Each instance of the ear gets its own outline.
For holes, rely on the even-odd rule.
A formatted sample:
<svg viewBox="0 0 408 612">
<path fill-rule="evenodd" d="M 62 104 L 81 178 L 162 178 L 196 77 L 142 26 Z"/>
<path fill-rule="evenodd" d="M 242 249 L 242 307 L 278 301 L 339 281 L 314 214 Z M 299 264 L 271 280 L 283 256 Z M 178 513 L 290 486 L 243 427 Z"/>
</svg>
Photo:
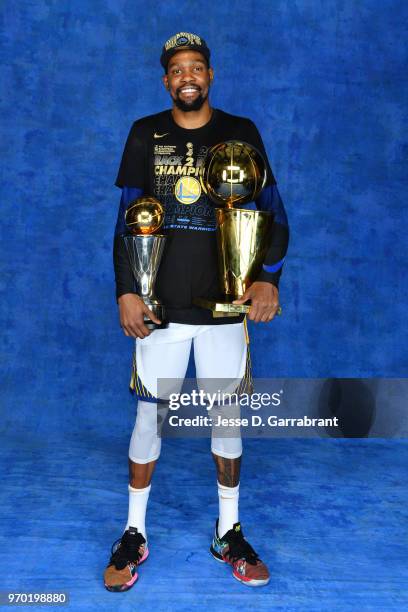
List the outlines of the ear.
<svg viewBox="0 0 408 612">
<path fill-rule="evenodd" d="M 209 68 L 208 73 L 209 71 L 210 81 L 211 82 L 212 82 L 214 78 L 214 72 L 212 68 Z"/>
<path fill-rule="evenodd" d="M 167 74 L 165 74 L 162 78 L 163 83 L 165 87 L 168 90 L 169 89 L 168 78 Z"/>
</svg>

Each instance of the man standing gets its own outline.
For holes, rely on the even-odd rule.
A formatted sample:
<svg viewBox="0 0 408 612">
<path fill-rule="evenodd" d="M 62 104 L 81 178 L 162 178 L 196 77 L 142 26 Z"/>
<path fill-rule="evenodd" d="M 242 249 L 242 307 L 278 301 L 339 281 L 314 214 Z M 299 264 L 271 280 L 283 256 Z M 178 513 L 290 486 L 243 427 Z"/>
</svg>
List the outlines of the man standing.
<svg viewBox="0 0 408 612">
<path fill-rule="evenodd" d="M 252 300 L 248 317 L 255 322 L 270 322 L 276 314 L 279 304 L 278 285 L 289 237 L 286 214 L 257 127 L 248 119 L 231 115 L 210 106 L 209 92 L 214 76 L 210 63 L 210 52 L 204 40 L 195 34 L 181 32 L 169 39 L 162 49 L 161 63 L 165 71 L 163 82 L 172 100 L 172 109 L 140 119 L 132 125 L 125 147 L 116 183 L 122 194 L 115 234 L 114 257 L 117 296 L 121 326 L 125 335 L 136 338 L 131 387 L 138 398 L 137 416 L 129 447 L 129 513 L 123 536 L 114 544 L 104 579 L 106 589 L 113 591 L 126 591 L 138 580 L 137 568 L 148 556 L 145 516 L 153 471 L 161 449 L 161 441 L 157 434 L 157 378 L 184 378 L 193 343 L 197 378 L 229 378 L 244 380 L 250 377 L 249 351 L 244 316 L 212 318 L 211 312 L 192 305 L 195 297 L 215 297 L 219 292 L 214 207 L 200 188 L 199 174 L 208 149 L 215 144 L 229 140 L 240 140 L 253 145 L 263 154 L 267 164 L 267 183 L 256 203 L 258 209 L 275 213 L 272 242 L 259 277 L 247 290 L 240 302 Z M 211 450 L 216 467 L 219 504 L 219 513 L 210 550 L 215 559 L 231 564 L 233 576 L 246 585 L 259 586 L 269 583 L 269 570 L 244 537 L 238 516 L 239 481 L 242 450 L 241 437 L 218 438 L 212 435 Z M 137 294 L 122 235 L 126 233 L 124 214 L 129 203 L 142 195 L 157 197 L 165 209 L 163 232 L 168 236 L 156 283 L 156 291 L 166 308 L 170 326 L 150 333 L 144 322 L 144 315 L 160 323 Z"/>
</svg>

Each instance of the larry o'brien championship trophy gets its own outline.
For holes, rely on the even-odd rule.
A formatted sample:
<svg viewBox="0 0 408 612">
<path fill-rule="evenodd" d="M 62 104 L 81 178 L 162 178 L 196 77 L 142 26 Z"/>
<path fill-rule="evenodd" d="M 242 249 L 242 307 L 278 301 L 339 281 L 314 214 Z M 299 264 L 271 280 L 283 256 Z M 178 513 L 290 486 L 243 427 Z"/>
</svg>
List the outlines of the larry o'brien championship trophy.
<svg viewBox="0 0 408 612">
<path fill-rule="evenodd" d="M 156 233 L 163 223 L 164 217 L 163 207 L 158 200 L 152 197 L 141 197 L 130 203 L 125 214 L 125 222 L 132 235 L 123 235 L 132 270 L 138 289 L 138 294 L 149 308 L 161 322 L 160 326 L 144 316 L 144 323 L 148 329 L 152 330 L 169 326 L 165 321 L 165 308 L 155 295 L 154 290 L 154 285 L 163 252 L 166 236 Z"/>
<path fill-rule="evenodd" d="M 248 304 L 236 305 L 231 302 L 241 298 L 247 289 L 258 276 L 270 244 L 273 221 L 273 216 L 270 212 L 245 209 L 240 209 L 238 205 L 243 205 L 256 199 L 265 185 L 267 174 L 264 158 L 256 148 L 244 142 L 238 141 L 226 141 L 218 144 L 210 148 L 205 159 L 200 179 L 203 189 L 211 200 L 217 205 L 215 209 L 220 285 L 222 299 L 195 298 L 194 303 L 199 306 L 210 309 L 214 317 L 237 316 L 242 313 L 248 313 L 250 308 Z M 281 314 L 280 307 L 277 314 Z"/>
</svg>

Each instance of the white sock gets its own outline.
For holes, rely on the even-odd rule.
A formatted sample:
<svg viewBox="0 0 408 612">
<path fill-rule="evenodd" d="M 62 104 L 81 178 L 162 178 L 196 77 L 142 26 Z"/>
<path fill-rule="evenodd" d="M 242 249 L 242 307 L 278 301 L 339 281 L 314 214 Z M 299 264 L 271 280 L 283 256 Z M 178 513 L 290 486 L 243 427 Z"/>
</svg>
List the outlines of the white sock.
<svg viewBox="0 0 408 612">
<path fill-rule="evenodd" d="M 137 528 L 139 533 L 141 533 L 147 541 L 145 523 L 145 519 L 147 504 L 151 487 L 149 484 L 146 488 L 140 489 L 136 489 L 128 485 L 129 495 L 129 503 L 128 518 L 125 531 L 131 526 Z"/>
<path fill-rule="evenodd" d="M 239 489 L 239 484 L 235 487 L 227 487 L 221 484 L 217 481 L 219 501 L 219 512 L 218 535 L 220 537 L 224 536 L 227 531 L 231 529 L 236 522 L 238 522 L 238 511 Z"/>
</svg>

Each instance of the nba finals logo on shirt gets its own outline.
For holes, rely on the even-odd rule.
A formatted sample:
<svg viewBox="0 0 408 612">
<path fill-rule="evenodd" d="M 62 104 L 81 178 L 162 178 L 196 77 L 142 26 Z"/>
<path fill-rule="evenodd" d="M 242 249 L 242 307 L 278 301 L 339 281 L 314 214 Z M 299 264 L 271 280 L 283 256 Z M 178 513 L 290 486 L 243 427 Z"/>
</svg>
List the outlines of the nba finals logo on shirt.
<svg viewBox="0 0 408 612">
<path fill-rule="evenodd" d="M 175 186 L 175 196 L 177 200 L 183 204 L 191 204 L 195 202 L 200 198 L 201 192 L 201 186 L 198 180 L 193 177 L 181 177 L 177 182 Z"/>
</svg>

